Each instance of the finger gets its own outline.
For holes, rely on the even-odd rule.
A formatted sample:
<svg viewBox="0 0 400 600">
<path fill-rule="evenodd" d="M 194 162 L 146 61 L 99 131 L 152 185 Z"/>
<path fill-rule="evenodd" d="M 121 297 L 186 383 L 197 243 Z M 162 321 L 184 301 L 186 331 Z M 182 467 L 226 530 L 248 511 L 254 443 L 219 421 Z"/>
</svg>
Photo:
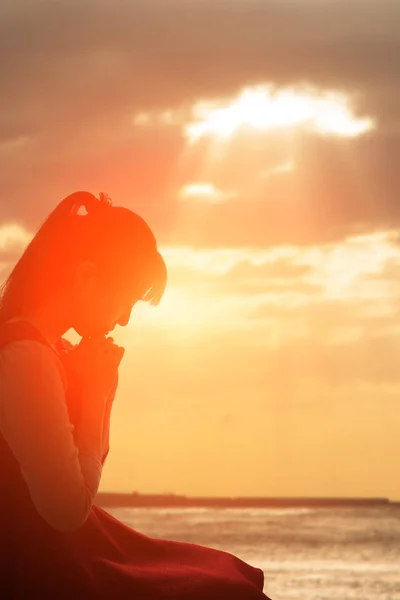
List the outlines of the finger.
<svg viewBox="0 0 400 600">
<path fill-rule="evenodd" d="M 104 341 L 104 343 L 100 346 L 103 348 L 107 350 L 115 348 L 116 348 L 120 347 L 116 344 L 115 343 L 113 339 L 108 339 Z"/>
<path fill-rule="evenodd" d="M 114 361 L 118 363 L 121 361 L 124 355 L 125 351 L 125 349 L 121 347 L 117 346 L 113 346 L 108 349 L 105 350 L 106 354 Z"/>
<path fill-rule="evenodd" d="M 117 346 L 110 348 L 109 351 L 108 351 L 111 356 L 116 358 L 116 360 L 120 361 L 124 355 L 125 351 L 125 349 L 121 347 Z"/>
<path fill-rule="evenodd" d="M 106 344 L 101 348 L 101 352 L 104 352 L 104 354 L 114 360 L 120 361 L 123 355 L 124 350 L 122 348 L 123 352 L 121 354 L 121 348 L 115 344 L 109 343 L 107 344 Z"/>
<path fill-rule="evenodd" d="M 98 347 L 103 341 L 104 343 L 104 336 L 96 336 L 94 337 L 88 337 L 82 338 L 79 347 L 84 348 L 90 349 L 96 347 Z"/>
</svg>

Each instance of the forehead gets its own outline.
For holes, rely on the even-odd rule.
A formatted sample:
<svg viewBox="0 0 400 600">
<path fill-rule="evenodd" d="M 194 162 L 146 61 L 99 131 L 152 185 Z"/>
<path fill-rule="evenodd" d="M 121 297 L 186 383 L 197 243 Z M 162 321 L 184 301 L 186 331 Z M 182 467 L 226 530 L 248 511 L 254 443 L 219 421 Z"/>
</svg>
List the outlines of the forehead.
<svg viewBox="0 0 400 600">
<path fill-rule="evenodd" d="M 124 303 L 131 304 L 140 299 L 145 293 L 149 287 L 142 278 L 131 276 L 126 278 L 121 277 L 115 282 L 109 285 L 111 291 L 113 295 L 118 297 L 118 300 Z"/>
<path fill-rule="evenodd" d="M 131 299 L 134 301 L 144 295 L 151 285 L 151 281 L 152 269 L 143 256 L 134 264 L 130 261 L 123 261 L 117 265 L 116 264 L 104 271 L 106 285 L 113 289 L 115 293 L 129 301 Z"/>
</svg>

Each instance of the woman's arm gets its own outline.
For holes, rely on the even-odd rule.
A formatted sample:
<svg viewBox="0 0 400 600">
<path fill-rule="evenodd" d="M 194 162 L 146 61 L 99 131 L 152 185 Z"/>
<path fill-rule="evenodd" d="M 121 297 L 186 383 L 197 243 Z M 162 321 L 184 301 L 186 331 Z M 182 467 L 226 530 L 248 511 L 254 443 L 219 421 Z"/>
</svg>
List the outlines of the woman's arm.
<svg viewBox="0 0 400 600">
<path fill-rule="evenodd" d="M 57 356 L 51 349 L 38 342 L 27 340 L 10 343 L 0 351 L 0 431 L 20 465 L 22 473 L 37 511 L 50 526 L 60 531 L 73 531 L 84 525 L 94 502 L 102 475 L 102 443 L 104 412 L 96 417 L 91 416 L 87 435 L 74 430 L 74 426 L 70 421 L 65 400 L 65 391 L 60 374 Z M 83 443 L 78 449 L 74 439 L 74 433 Z"/>
<path fill-rule="evenodd" d="M 114 385 L 106 400 L 104 419 L 102 441 L 101 462 L 103 467 L 109 453 L 110 447 L 109 443 L 110 437 L 110 427 L 111 411 L 118 385 L 118 374 L 117 372 L 116 380 Z M 70 416 L 71 421 L 74 425 L 75 418 L 76 416 L 76 424 L 78 424 L 80 419 L 80 406 L 82 403 L 82 393 L 79 387 L 73 383 L 74 376 L 71 372 L 70 376 L 71 390 L 72 388 L 71 397 L 67 401 Z M 70 342 L 64 338 L 60 338 L 57 344 L 57 348 L 61 355 L 61 360 L 66 358 L 64 366 L 68 371 L 68 361 L 66 356 L 70 350 L 72 350 L 76 347 Z M 79 444 L 79 440 L 75 441 Z"/>
<path fill-rule="evenodd" d="M 111 411 L 117 389 L 118 385 L 118 373 L 112 390 L 107 399 L 106 404 L 104 419 L 103 432 L 103 450 L 101 462 L 104 467 L 104 465 L 110 449 L 109 441 L 110 433 L 110 425 Z"/>
</svg>

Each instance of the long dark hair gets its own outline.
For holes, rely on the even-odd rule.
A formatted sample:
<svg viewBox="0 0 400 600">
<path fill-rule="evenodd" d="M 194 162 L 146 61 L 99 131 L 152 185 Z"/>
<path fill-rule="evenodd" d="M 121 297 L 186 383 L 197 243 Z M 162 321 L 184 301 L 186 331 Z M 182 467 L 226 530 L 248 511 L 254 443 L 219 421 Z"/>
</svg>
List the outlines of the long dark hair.
<svg viewBox="0 0 400 600">
<path fill-rule="evenodd" d="M 158 251 L 155 237 L 147 224 L 139 215 L 124 207 L 114 206 L 109 198 L 104 194 L 97 198 L 89 192 L 75 192 L 62 200 L 44 221 L 0 289 L 0 323 L 25 312 L 40 307 L 55 293 L 66 290 L 76 267 L 81 261 L 92 260 L 99 268 L 110 285 L 127 282 L 130 276 L 142 292 L 141 299 L 155 305 L 159 303 L 165 290 L 167 279 L 167 270 L 164 260 Z"/>
</svg>

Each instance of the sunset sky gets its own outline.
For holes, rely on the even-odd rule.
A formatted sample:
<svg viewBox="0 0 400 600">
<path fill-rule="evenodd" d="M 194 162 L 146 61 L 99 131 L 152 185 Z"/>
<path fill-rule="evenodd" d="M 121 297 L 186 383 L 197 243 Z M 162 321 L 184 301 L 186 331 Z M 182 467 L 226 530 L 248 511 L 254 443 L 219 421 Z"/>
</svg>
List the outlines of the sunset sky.
<svg viewBox="0 0 400 600">
<path fill-rule="evenodd" d="M 400 500 L 400 77 L 400 3 L 396 0 L 169 0 L 7 1 L 0 6 L 0 278 L 4 278 L 43 219 L 63 197 L 75 190 L 106 191 L 116 205 L 125 205 L 142 215 L 153 229 L 169 270 L 169 286 L 159 308 L 141 305 L 133 313 L 129 326 L 115 330 L 115 340 L 126 348 L 112 419 L 110 452 L 99 491 L 260 496 L 382 496 Z"/>
</svg>

